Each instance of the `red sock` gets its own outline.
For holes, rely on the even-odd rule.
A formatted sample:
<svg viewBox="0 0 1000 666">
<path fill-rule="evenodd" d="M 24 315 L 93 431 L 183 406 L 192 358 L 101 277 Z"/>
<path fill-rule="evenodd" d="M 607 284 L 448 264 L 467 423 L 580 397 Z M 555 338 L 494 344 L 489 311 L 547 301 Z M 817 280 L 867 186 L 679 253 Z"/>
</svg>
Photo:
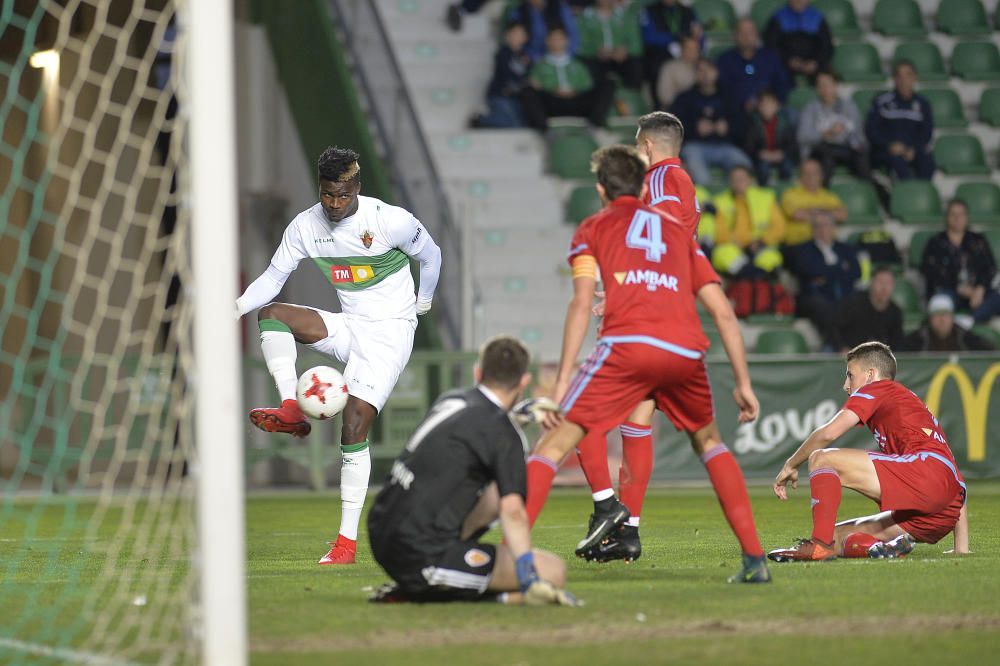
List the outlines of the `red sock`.
<svg viewBox="0 0 1000 666">
<path fill-rule="evenodd" d="M 849 558 L 869 558 L 868 550 L 871 546 L 881 541 L 868 533 L 855 532 L 848 535 L 844 540 L 842 557 Z"/>
<path fill-rule="evenodd" d="M 813 529 L 812 540 L 827 544 L 832 544 L 834 539 L 834 533 L 837 513 L 842 496 L 842 489 L 839 475 L 833 468 L 821 468 L 810 472 L 809 476 L 812 500 Z"/>
<path fill-rule="evenodd" d="M 619 427 L 622 438 L 623 456 L 619 479 L 619 491 L 622 503 L 629 509 L 632 519 L 638 520 L 641 514 L 644 498 L 653 471 L 653 454 L 651 426 L 627 422 Z"/>
<path fill-rule="evenodd" d="M 527 487 L 526 510 L 528 514 L 530 526 L 533 526 L 547 499 L 558 467 L 556 463 L 543 456 L 533 455 L 528 458 L 526 467 L 527 479 Z"/>
<path fill-rule="evenodd" d="M 576 450 L 581 467 L 593 493 L 612 490 L 612 483 L 608 465 L 607 442 L 606 435 L 595 429 L 588 431 L 578 445 Z"/>
<path fill-rule="evenodd" d="M 705 453 L 701 456 L 726 518 L 746 555 L 757 557 L 763 556 L 763 551 L 757 534 L 744 478 L 737 462 L 723 443 Z"/>
</svg>

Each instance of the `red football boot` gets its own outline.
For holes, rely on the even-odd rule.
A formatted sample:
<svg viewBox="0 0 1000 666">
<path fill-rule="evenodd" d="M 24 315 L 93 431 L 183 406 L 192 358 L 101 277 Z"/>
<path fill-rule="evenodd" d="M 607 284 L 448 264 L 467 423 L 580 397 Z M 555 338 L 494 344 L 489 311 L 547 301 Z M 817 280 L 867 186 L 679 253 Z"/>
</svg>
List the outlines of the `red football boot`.
<svg viewBox="0 0 1000 666">
<path fill-rule="evenodd" d="M 354 564 L 356 553 L 356 540 L 352 540 L 342 535 L 338 535 L 337 542 L 331 542 L 333 547 L 317 563 L 321 565 L 332 564 Z"/>
<path fill-rule="evenodd" d="M 297 437 L 305 437 L 311 432 L 311 426 L 308 420 L 299 407 L 296 399 L 288 399 L 283 401 L 279 408 L 256 408 L 250 411 L 249 416 L 251 422 L 258 428 L 267 432 L 287 433 Z"/>
<path fill-rule="evenodd" d="M 768 553 L 767 557 L 773 561 L 777 562 L 800 561 L 823 561 L 835 559 L 837 557 L 835 552 L 832 548 L 810 539 L 802 539 L 795 545 L 789 548 L 772 550 Z"/>
</svg>

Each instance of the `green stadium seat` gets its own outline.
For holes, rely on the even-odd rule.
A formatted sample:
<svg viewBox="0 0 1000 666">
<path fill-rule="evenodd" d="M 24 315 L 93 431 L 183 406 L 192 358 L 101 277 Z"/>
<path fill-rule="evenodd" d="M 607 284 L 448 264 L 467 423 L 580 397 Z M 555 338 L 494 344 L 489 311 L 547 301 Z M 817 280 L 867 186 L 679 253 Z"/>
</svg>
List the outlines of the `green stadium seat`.
<svg viewBox="0 0 1000 666">
<path fill-rule="evenodd" d="M 946 33 L 957 36 L 985 35 L 990 34 L 991 30 L 985 9 L 980 0 L 941 0 L 937 10 L 936 23 L 939 30 Z"/>
<path fill-rule="evenodd" d="M 943 57 L 937 45 L 932 42 L 906 42 L 898 44 L 891 59 L 893 63 L 908 59 L 913 64 L 922 82 L 935 81 L 945 81 L 950 77 L 946 69 Z"/>
<path fill-rule="evenodd" d="M 599 196 L 594 185 L 581 185 L 572 190 L 567 205 L 566 216 L 568 220 L 576 224 L 580 223 L 587 217 L 598 211 L 602 205 Z"/>
<path fill-rule="evenodd" d="M 939 228 L 932 230 L 919 230 L 911 237 L 907 252 L 907 262 L 909 267 L 918 271 L 922 261 L 923 253 L 925 247 L 930 238 L 940 232 Z"/>
<path fill-rule="evenodd" d="M 971 332 L 983 338 L 991 343 L 995 349 L 1000 349 L 1000 332 L 988 325 L 984 324 L 975 326 L 971 330 Z"/>
<path fill-rule="evenodd" d="M 933 112 L 934 125 L 936 129 L 947 128 L 963 128 L 967 126 L 963 105 L 956 92 L 950 89 L 923 89 L 918 92 L 930 101 Z"/>
<path fill-rule="evenodd" d="M 571 179 L 582 179 L 592 177 L 590 171 L 590 163 L 591 155 L 598 147 L 597 143 L 588 135 L 575 133 L 555 137 L 550 146 L 550 167 L 553 172 L 561 177 Z"/>
<path fill-rule="evenodd" d="M 935 225 L 943 223 L 943 213 L 939 195 L 933 184 L 929 182 L 916 180 L 896 181 L 891 194 L 890 207 L 892 215 L 906 224 L 920 224 Z"/>
<path fill-rule="evenodd" d="M 709 34 L 714 36 L 722 34 L 728 36 L 732 33 L 736 20 L 736 14 L 728 0 L 695 0 L 691 5 L 705 29 Z"/>
<path fill-rule="evenodd" d="M 802 108 L 816 97 L 815 89 L 808 87 L 795 87 L 790 93 L 787 100 L 787 106 L 800 111 Z"/>
<path fill-rule="evenodd" d="M 612 105 L 611 115 L 636 116 L 640 116 L 650 112 L 652 108 L 643 95 L 641 91 L 619 86 L 615 95 L 615 104 Z M 624 114 L 619 112 L 624 110 Z"/>
<path fill-rule="evenodd" d="M 969 207 L 970 221 L 974 224 L 1000 225 L 1000 186 L 991 182 L 967 182 L 959 185 L 955 193 L 955 198 L 965 201 Z"/>
<path fill-rule="evenodd" d="M 895 288 L 892 295 L 892 299 L 903 312 L 904 316 L 922 315 L 923 309 L 920 298 L 914 285 L 910 282 L 904 279 L 896 279 Z"/>
<path fill-rule="evenodd" d="M 872 15 L 872 27 L 875 32 L 888 36 L 899 37 L 909 37 L 922 36 L 926 34 L 919 5 L 913 0 L 878 0 Z"/>
<path fill-rule="evenodd" d="M 871 105 L 873 99 L 884 91 L 883 89 L 857 89 L 852 95 L 852 100 L 858 108 L 862 120 L 866 117 Z"/>
<path fill-rule="evenodd" d="M 988 42 L 958 42 L 952 52 L 951 65 L 953 74 L 963 79 L 973 81 L 981 81 L 994 80 L 1000 78 L 1000 52 L 995 44 Z"/>
<path fill-rule="evenodd" d="M 845 82 L 866 82 L 883 81 L 885 76 L 882 70 L 880 57 L 874 46 L 865 42 L 859 43 L 842 43 L 836 46 L 832 64 L 834 69 Z"/>
<path fill-rule="evenodd" d="M 759 354 L 807 354 L 809 350 L 806 341 L 800 332 L 794 329 L 776 329 L 762 331 L 756 341 L 755 352 Z"/>
<path fill-rule="evenodd" d="M 983 91 L 979 107 L 979 117 L 981 121 L 995 127 L 1000 127 L 1000 88 L 990 88 Z"/>
<path fill-rule="evenodd" d="M 855 182 L 838 183 L 832 184 L 830 189 L 840 197 L 848 211 L 848 217 L 845 224 L 855 226 L 876 226 L 882 224 L 882 218 L 879 208 L 878 199 L 874 187 L 870 182 L 854 181 Z"/>
<path fill-rule="evenodd" d="M 990 173 L 990 169 L 986 163 L 984 152 L 981 144 L 978 138 L 972 135 L 947 135 L 937 138 L 934 147 L 934 155 L 937 166 L 940 170 L 949 175 L 985 175 Z"/>
<path fill-rule="evenodd" d="M 991 247 L 993 254 L 996 263 L 1000 264 L 1000 228 L 991 228 L 983 231 L 983 235 L 985 236 Z"/>
<path fill-rule="evenodd" d="M 715 329 L 713 324 L 713 327 L 707 327 L 704 329 L 710 345 L 705 358 L 714 359 L 725 359 L 726 355 L 720 333 Z"/>
<path fill-rule="evenodd" d="M 787 0 L 755 0 L 750 12 L 750 17 L 753 20 L 759 31 L 763 32 L 772 15 L 782 6 L 786 4 Z"/>
<path fill-rule="evenodd" d="M 824 16 L 834 36 L 839 39 L 855 39 L 859 37 L 861 32 L 853 5 L 849 0 L 816 0 L 813 4 Z"/>
</svg>

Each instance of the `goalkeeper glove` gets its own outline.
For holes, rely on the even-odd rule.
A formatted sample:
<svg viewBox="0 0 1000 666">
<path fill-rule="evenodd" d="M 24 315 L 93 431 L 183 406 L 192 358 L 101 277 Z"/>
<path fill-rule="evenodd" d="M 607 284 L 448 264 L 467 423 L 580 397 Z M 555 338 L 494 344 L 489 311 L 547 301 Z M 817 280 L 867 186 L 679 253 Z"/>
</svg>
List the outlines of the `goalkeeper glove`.
<svg viewBox="0 0 1000 666">
<path fill-rule="evenodd" d="M 535 567 L 533 554 L 530 550 L 516 559 L 515 563 L 515 569 L 520 589 L 522 593 L 526 593 L 531 586 L 540 581 L 537 571 Z"/>
<path fill-rule="evenodd" d="M 418 299 L 416 303 L 416 315 L 423 315 L 429 312 L 431 308 L 432 302 L 430 299 L 424 300 Z"/>
<path fill-rule="evenodd" d="M 543 397 L 522 400 L 512 408 L 512 415 L 519 424 L 524 425 L 543 422 L 547 412 L 560 412 L 559 405 L 549 398 Z"/>
</svg>

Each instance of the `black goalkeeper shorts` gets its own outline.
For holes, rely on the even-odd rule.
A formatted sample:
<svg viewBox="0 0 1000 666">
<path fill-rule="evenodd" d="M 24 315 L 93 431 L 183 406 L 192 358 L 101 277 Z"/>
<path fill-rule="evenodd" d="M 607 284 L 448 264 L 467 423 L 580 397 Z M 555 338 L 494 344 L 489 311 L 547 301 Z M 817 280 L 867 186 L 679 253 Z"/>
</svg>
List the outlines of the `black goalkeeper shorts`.
<svg viewBox="0 0 1000 666">
<path fill-rule="evenodd" d="M 396 582 L 404 593 L 422 601 L 470 601 L 479 599 L 484 595 L 489 584 L 496 561 L 496 546 L 469 540 L 455 542 L 444 551 L 421 566 L 411 562 L 393 561 L 392 553 L 406 552 L 401 548 L 385 548 L 383 553 L 375 553 L 375 559 Z"/>
</svg>

